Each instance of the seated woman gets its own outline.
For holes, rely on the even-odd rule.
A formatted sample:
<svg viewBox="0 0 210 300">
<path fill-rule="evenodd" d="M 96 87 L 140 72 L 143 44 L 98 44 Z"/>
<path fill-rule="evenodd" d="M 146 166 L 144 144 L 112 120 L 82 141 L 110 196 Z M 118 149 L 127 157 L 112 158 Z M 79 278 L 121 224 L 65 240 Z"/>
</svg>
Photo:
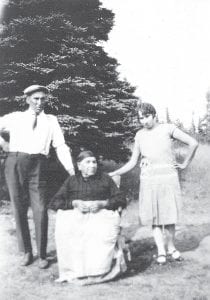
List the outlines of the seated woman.
<svg viewBox="0 0 210 300">
<path fill-rule="evenodd" d="M 106 174 L 100 172 L 97 167 L 97 159 L 91 151 L 82 151 L 77 158 L 77 163 L 79 172 L 75 175 L 67 178 L 63 185 L 51 201 L 49 208 L 57 210 L 55 234 L 59 272 L 58 282 L 68 281 L 69 282 L 78 282 L 82 284 L 90 284 L 104 282 L 112 279 L 126 270 L 126 266 L 122 250 L 118 243 L 118 239 L 120 232 L 120 217 L 118 209 L 126 207 L 126 201 L 112 179 Z"/>
</svg>

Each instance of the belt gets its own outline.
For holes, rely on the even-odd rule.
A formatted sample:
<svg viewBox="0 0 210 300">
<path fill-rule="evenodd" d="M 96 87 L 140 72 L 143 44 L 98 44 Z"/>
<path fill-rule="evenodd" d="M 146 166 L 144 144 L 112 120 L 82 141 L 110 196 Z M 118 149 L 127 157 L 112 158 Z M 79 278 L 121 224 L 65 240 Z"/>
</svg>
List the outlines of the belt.
<svg viewBox="0 0 210 300">
<path fill-rule="evenodd" d="M 46 155 L 42 154 L 31 154 L 23 152 L 10 152 L 9 151 L 8 156 L 17 156 L 15 157 L 20 156 L 24 156 L 32 158 L 46 158 Z"/>
</svg>

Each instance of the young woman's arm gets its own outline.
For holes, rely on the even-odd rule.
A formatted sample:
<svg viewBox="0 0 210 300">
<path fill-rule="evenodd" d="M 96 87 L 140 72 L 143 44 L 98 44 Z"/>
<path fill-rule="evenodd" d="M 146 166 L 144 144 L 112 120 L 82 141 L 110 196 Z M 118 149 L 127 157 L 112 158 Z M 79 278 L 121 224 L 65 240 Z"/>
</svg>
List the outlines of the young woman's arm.
<svg viewBox="0 0 210 300">
<path fill-rule="evenodd" d="M 177 140 L 182 142 L 188 146 L 188 151 L 185 157 L 184 162 L 180 163 L 176 163 L 176 167 L 180 168 L 181 169 L 185 169 L 191 161 L 192 160 L 194 156 L 198 146 L 198 142 L 193 138 L 179 129 L 177 128 L 176 128 L 173 133 L 173 138 Z"/>
<path fill-rule="evenodd" d="M 136 165 L 138 161 L 140 154 L 140 149 L 138 143 L 135 141 L 134 147 L 132 153 L 132 155 L 129 161 L 122 167 L 121 168 L 114 171 L 108 174 L 111 176 L 121 175 L 128 172 L 129 171 L 133 169 Z"/>
</svg>

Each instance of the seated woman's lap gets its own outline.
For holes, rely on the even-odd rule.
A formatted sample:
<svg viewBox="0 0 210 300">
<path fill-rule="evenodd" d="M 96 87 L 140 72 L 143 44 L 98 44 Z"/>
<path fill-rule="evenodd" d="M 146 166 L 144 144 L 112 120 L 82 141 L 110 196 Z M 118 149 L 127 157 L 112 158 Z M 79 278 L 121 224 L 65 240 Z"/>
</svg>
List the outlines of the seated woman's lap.
<svg viewBox="0 0 210 300">
<path fill-rule="evenodd" d="M 58 259 L 60 267 L 67 265 L 71 268 L 71 270 L 76 272 L 75 276 L 89 276 L 102 274 L 108 272 L 114 256 L 116 243 L 120 230 L 120 217 L 118 212 L 104 209 L 96 213 L 81 214 L 78 210 L 74 209 L 75 210 L 59 211 L 58 210 L 56 222 L 56 233 L 55 231 L 57 249 Z M 65 252 L 68 248 L 68 253 Z"/>
</svg>

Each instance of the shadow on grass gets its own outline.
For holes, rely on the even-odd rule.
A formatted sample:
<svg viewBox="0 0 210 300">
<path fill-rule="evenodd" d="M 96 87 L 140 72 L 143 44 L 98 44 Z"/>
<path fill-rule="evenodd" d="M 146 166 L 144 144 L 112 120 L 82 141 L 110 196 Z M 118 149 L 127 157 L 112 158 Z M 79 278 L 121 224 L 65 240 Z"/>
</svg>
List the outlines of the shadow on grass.
<svg viewBox="0 0 210 300">
<path fill-rule="evenodd" d="M 131 253 L 131 261 L 127 261 L 128 269 L 123 278 L 128 277 L 134 276 L 145 271 L 150 268 L 154 269 L 155 268 L 160 268 L 154 262 L 153 256 L 156 254 L 156 247 L 153 238 L 149 238 L 136 241 L 128 241 L 128 247 Z M 210 235 L 210 223 L 206 224 L 186 226 L 182 232 L 178 233 L 176 239 L 175 243 L 178 250 L 182 252 L 191 251 L 195 250 L 199 245 L 203 238 Z M 178 262 L 173 262 L 170 266 L 171 267 Z M 156 267 L 153 266 L 156 265 Z M 160 267 L 163 268 L 163 266 Z"/>
<path fill-rule="evenodd" d="M 129 248 L 131 256 L 131 261 L 127 261 L 128 269 L 125 275 L 127 277 L 133 276 L 139 273 L 143 272 L 150 267 L 153 261 L 153 257 L 156 248 L 154 243 L 152 239 L 151 238 L 149 239 L 144 239 L 140 241 L 130 242 L 129 244 Z"/>
</svg>

